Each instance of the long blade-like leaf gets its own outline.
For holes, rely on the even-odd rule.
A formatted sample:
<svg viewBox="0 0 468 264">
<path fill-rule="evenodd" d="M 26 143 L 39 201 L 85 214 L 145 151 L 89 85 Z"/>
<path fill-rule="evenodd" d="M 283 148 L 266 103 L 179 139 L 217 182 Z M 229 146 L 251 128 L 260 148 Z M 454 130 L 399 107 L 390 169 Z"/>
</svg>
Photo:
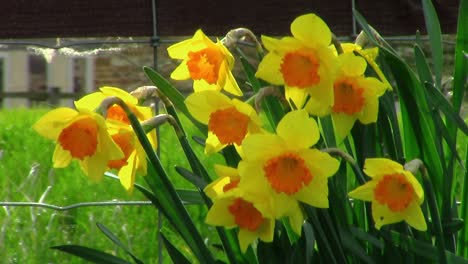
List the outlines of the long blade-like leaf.
<svg viewBox="0 0 468 264">
<path fill-rule="evenodd" d="M 95 263 L 102 264 L 132 264 L 125 260 L 104 252 L 92 248 L 76 245 L 61 245 L 59 246 L 54 246 L 50 248 L 56 249 L 81 258 L 88 261 Z"/>
<path fill-rule="evenodd" d="M 429 36 L 430 44 L 432 55 L 432 61 L 434 68 L 434 72 L 436 81 L 435 83 L 437 88 L 440 89 L 442 81 L 443 59 L 442 34 L 438 17 L 434 7 L 431 0 L 422 0 L 422 4 L 426 26 Z"/>
<path fill-rule="evenodd" d="M 170 257 L 174 264 L 175 263 L 186 264 L 190 264 L 191 262 L 171 243 L 170 242 L 164 235 L 161 235 L 162 238 L 167 251 L 168 252 Z"/>
<path fill-rule="evenodd" d="M 130 255 L 135 262 L 135 263 L 139 264 L 143 264 L 143 262 L 136 257 L 115 235 L 106 227 L 102 224 L 100 223 L 96 223 L 96 224 L 101 231 L 116 245 L 122 249 L 129 255 Z"/>
</svg>

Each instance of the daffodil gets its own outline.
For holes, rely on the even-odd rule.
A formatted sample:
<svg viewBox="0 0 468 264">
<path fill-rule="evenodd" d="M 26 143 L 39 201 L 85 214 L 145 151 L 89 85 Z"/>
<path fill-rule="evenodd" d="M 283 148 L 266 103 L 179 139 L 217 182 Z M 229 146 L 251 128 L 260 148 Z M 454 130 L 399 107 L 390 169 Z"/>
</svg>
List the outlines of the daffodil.
<svg viewBox="0 0 468 264">
<path fill-rule="evenodd" d="M 321 110 L 315 114 L 324 115 L 329 113 L 334 101 L 333 94 L 333 82 L 335 75 L 337 65 L 336 57 L 331 49 L 328 48 L 332 39 L 332 33 L 324 21 L 319 17 L 314 14 L 306 14 L 296 18 L 291 25 L 291 32 L 294 37 L 285 37 L 281 39 L 277 39 L 270 37 L 262 36 L 262 41 L 265 47 L 269 52 L 259 64 L 256 76 L 274 85 L 284 85 L 286 98 L 293 101 L 297 108 L 302 108 L 306 102 L 315 106 L 315 108 Z"/>
<path fill-rule="evenodd" d="M 108 122 L 108 130 L 113 140 L 119 147 L 124 154 L 124 158 L 113 160 L 109 160 L 108 164 L 108 168 L 117 170 L 119 179 L 123 187 L 130 192 L 133 190 L 135 179 L 137 173 L 144 176 L 147 172 L 147 164 L 145 151 L 138 140 L 134 131 L 129 126 L 123 125 L 117 122 Z"/>
<path fill-rule="evenodd" d="M 85 109 L 57 108 L 47 113 L 36 122 L 33 127 L 39 134 L 47 138 L 57 141 L 53 157 L 53 166 L 56 168 L 62 168 L 68 166 L 73 158 L 78 160 L 84 173 L 93 180 L 100 180 L 107 168 L 107 163 L 111 160 L 122 159 L 124 155 L 118 146 L 109 135 L 105 121 L 102 116 Z"/>
<path fill-rule="evenodd" d="M 272 211 L 272 204 L 269 197 L 258 193 L 246 193 L 237 187 L 240 179 L 236 169 L 220 165 L 216 165 L 215 170 L 219 178 L 207 186 L 204 191 L 214 202 L 212 206 L 209 210 L 206 219 L 206 223 L 217 226 L 223 226 L 227 228 L 239 227 L 238 238 L 242 252 L 245 252 L 248 246 L 258 238 L 266 242 L 271 242 L 273 239 L 275 220 L 271 215 L 260 211 L 256 208 L 258 204 L 263 204 L 263 209 L 269 206 L 268 212 Z"/>
<path fill-rule="evenodd" d="M 339 56 L 341 68 L 334 82 L 334 103 L 332 107 L 332 115 L 338 139 L 343 139 L 350 131 L 357 119 L 364 124 L 372 123 L 377 121 L 378 113 L 379 97 L 385 93 L 387 85 L 375 78 L 371 77 L 365 77 L 364 74 L 366 67 L 366 62 L 361 56 L 356 56 L 352 53 L 344 53 Z M 314 112 L 311 106 L 308 112 Z"/>
<path fill-rule="evenodd" d="M 138 99 L 126 91 L 116 87 L 104 86 L 106 87 L 101 87 L 99 92 L 96 92 L 86 95 L 75 102 L 75 107 L 83 109 L 87 109 L 90 111 L 96 110 L 101 104 L 104 99 L 114 96 L 120 98 L 130 109 L 140 121 L 144 121 L 153 117 L 153 113 L 151 108 L 147 106 L 142 106 L 138 105 Z M 114 104 L 109 107 L 106 112 L 106 120 L 117 121 L 127 125 L 131 124 L 125 112 L 120 105 Z M 155 131 L 148 133 L 151 144 L 156 148 L 157 144 L 156 134 Z"/>
<path fill-rule="evenodd" d="M 194 79 L 193 87 L 195 92 L 206 90 L 215 90 L 217 91 L 224 90 L 234 95 L 243 95 L 231 71 L 234 66 L 234 58 L 229 51 L 219 40 L 215 43 L 204 34 L 202 30 L 197 30 L 193 37 L 168 47 L 167 51 L 171 58 L 183 60 L 179 66 L 171 73 L 171 78 L 175 80 L 185 80 Z"/>
<path fill-rule="evenodd" d="M 424 216 L 420 207 L 424 198 L 424 193 L 420 184 L 410 171 L 405 170 L 402 165 L 389 159 L 379 158 L 365 159 L 364 172 L 373 179 L 352 191 L 348 194 L 352 198 L 372 202 L 372 215 L 375 223 L 375 227 L 379 229 L 384 225 L 405 221 L 411 226 L 420 231 L 425 231 L 427 227 Z"/>
<path fill-rule="evenodd" d="M 298 202 L 303 202 L 315 207 L 324 208 L 329 207 L 327 178 L 331 176 L 338 170 L 339 162 L 328 154 L 311 147 L 319 140 L 319 132 L 317 124 L 305 110 L 296 110 L 285 115 L 279 123 L 276 130 L 277 134 L 257 134 L 251 135 L 244 139 L 242 157 L 238 167 L 240 177 L 239 188 L 246 192 L 262 193 L 272 198 L 274 206 L 274 217 L 278 218 L 287 216 L 292 224 L 293 229 L 300 234 L 303 216 Z M 266 208 L 259 204 L 258 209 L 263 212 Z"/>
<path fill-rule="evenodd" d="M 247 135 L 262 132 L 261 126 L 261 122 L 254 108 L 248 104 L 237 99 L 231 99 L 225 95 L 216 91 L 206 90 L 189 95 L 185 101 L 186 106 L 193 117 L 202 123 L 208 125 L 208 135 L 206 142 L 205 153 L 209 154 L 217 152 L 228 145 L 240 146 L 242 142 Z"/>
</svg>

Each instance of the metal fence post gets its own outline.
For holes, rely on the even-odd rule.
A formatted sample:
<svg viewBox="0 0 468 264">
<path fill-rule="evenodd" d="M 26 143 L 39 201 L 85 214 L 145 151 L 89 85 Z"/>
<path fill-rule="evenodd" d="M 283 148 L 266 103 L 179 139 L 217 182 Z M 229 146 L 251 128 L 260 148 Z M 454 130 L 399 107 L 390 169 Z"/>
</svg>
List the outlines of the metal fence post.
<svg viewBox="0 0 468 264">
<path fill-rule="evenodd" d="M 59 87 L 50 87 L 48 91 L 48 101 L 50 105 L 54 106 L 58 106 L 60 102 L 60 92 L 61 88 Z"/>
</svg>

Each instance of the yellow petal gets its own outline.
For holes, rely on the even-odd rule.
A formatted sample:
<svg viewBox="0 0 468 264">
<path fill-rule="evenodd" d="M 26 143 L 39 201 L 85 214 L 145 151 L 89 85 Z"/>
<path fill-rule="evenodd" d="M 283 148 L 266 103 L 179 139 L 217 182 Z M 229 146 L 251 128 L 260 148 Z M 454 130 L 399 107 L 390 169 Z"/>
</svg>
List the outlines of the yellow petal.
<svg viewBox="0 0 468 264">
<path fill-rule="evenodd" d="M 372 214 L 375 224 L 376 229 L 379 229 L 384 225 L 400 222 L 401 221 L 405 219 L 401 213 L 396 213 L 390 210 L 387 206 L 388 205 L 382 205 L 377 202 L 372 202 Z"/>
<path fill-rule="evenodd" d="M 214 166 L 214 170 L 217 175 L 221 177 L 226 177 L 226 176 L 230 178 L 235 178 L 239 177 L 238 172 L 239 171 L 235 168 L 230 167 L 218 164 L 215 164 Z"/>
<path fill-rule="evenodd" d="M 86 109 L 89 111 L 94 111 L 102 102 L 106 97 L 103 93 L 99 92 L 95 92 L 84 96 L 80 99 L 74 102 L 76 108 L 81 110 Z"/>
<path fill-rule="evenodd" d="M 274 85 L 280 85 L 284 84 L 283 74 L 280 71 L 280 66 L 282 62 L 282 58 L 274 53 L 268 53 L 262 60 L 258 66 L 257 71 L 255 75 L 256 77 L 264 80 Z"/>
<path fill-rule="evenodd" d="M 423 214 L 421 209 L 419 205 L 418 205 L 415 200 L 414 202 L 410 203 L 409 207 L 405 210 L 404 215 L 405 213 L 405 221 L 411 226 L 416 229 L 420 231 L 426 231 L 427 229 L 427 225 Z"/>
<path fill-rule="evenodd" d="M 377 181 L 373 180 L 366 182 L 365 184 L 360 186 L 348 193 L 349 198 L 357 199 L 365 201 L 373 201 L 374 197 L 374 190 L 377 184 Z"/>
<path fill-rule="evenodd" d="M 204 48 L 209 45 L 215 45 L 200 29 L 195 32 L 194 36 L 190 39 L 184 40 L 168 47 L 167 50 L 170 57 L 176 59 L 184 59 L 187 55 L 189 51 L 196 51 Z"/>
<path fill-rule="evenodd" d="M 424 199 L 424 193 L 423 189 L 421 185 L 414 175 L 410 172 L 405 170 L 405 171 L 402 172 L 405 176 L 412 186 L 415 192 L 417 200 L 416 200 L 418 205 L 422 204 L 422 203 Z"/>
<path fill-rule="evenodd" d="M 309 99 L 304 109 L 306 109 L 310 114 L 315 116 L 322 117 L 330 114 L 331 110 L 331 104 L 315 99 L 317 98 L 309 97 Z"/>
<path fill-rule="evenodd" d="M 224 189 L 223 191 L 224 186 L 225 186 L 231 182 L 230 178 L 228 177 L 222 177 L 215 180 L 206 186 L 204 189 L 205 194 L 210 198 L 213 199 L 220 195 L 224 193 Z"/>
<path fill-rule="evenodd" d="M 216 226 L 224 226 L 227 228 L 231 228 L 236 226 L 235 220 L 233 216 L 229 211 L 228 208 L 231 204 L 232 203 L 232 199 L 218 199 L 220 200 L 215 200 L 212 206 L 209 210 L 207 214 L 205 222 L 208 224 Z"/>
<path fill-rule="evenodd" d="M 53 140 L 57 139 L 61 132 L 72 119 L 78 116 L 78 112 L 73 109 L 69 108 L 61 107 L 63 108 L 57 108 L 48 112 L 43 116 L 33 125 L 33 129 L 37 132 L 42 136 Z"/>
<path fill-rule="evenodd" d="M 364 173 L 368 175 L 370 177 L 378 177 L 390 174 L 400 173 L 400 172 L 404 170 L 402 165 L 396 162 L 389 159 L 381 158 L 369 158 L 365 160 L 364 169 Z"/>
<path fill-rule="evenodd" d="M 190 95 L 185 99 L 185 103 L 191 115 L 196 119 L 202 123 L 208 124 L 209 120 L 211 114 L 216 111 L 227 107 L 231 105 L 231 100 L 226 96 L 219 92 L 213 91 L 200 91 Z"/>
<path fill-rule="evenodd" d="M 223 88 L 216 84 L 210 84 L 203 79 L 199 79 L 201 80 L 194 80 L 193 84 L 193 88 L 195 93 L 205 91 L 207 90 L 212 91 L 219 91 Z"/>
<path fill-rule="evenodd" d="M 285 96 L 287 101 L 291 104 L 291 100 L 293 104 L 294 103 L 295 108 L 299 109 L 303 108 L 307 98 L 310 97 L 308 93 L 303 89 L 298 89 L 300 88 L 286 86 L 285 89 Z"/>
<path fill-rule="evenodd" d="M 350 132 L 353 127 L 356 120 L 356 116 L 352 115 L 351 116 L 343 113 L 332 113 L 332 116 L 335 129 L 337 138 L 337 142 L 341 142 Z"/>
<path fill-rule="evenodd" d="M 291 26 L 291 32 L 294 37 L 308 44 L 311 43 L 316 43 L 319 45 L 328 46 L 331 41 L 331 32 L 329 28 L 325 22 L 321 18 L 314 14 L 308 14 L 297 17 L 292 23 Z"/>
<path fill-rule="evenodd" d="M 299 154 L 305 161 L 308 168 L 312 174 L 318 177 L 328 178 L 334 175 L 338 170 L 340 164 L 338 160 L 332 157 L 327 153 L 320 151 L 316 149 L 304 149 L 299 152 Z"/>
<path fill-rule="evenodd" d="M 309 114 L 304 110 L 296 110 L 288 113 L 282 118 L 277 127 L 277 134 L 284 139 L 289 148 L 293 150 L 307 148 L 313 145 L 318 142 L 320 136 L 317 124 L 315 120 L 309 117 Z"/>
<path fill-rule="evenodd" d="M 208 136 L 205 142 L 205 154 L 209 155 L 218 152 L 226 146 L 226 145 L 221 143 L 216 135 L 210 131 L 208 132 Z"/>
<path fill-rule="evenodd" d="M 366 69 L 367 65 L 366 60 L 359 56 L 356 56 L 352 53 L 344 53 L 339 55 L 338 60 L 339 58 L 342 73 L 346 76 L 359 76 L 363 75 Z"/>
<path fill-rule="evenodd" d="M 267 242 L 272 242 L 273 240 L 274 235 L 275 219 L 267 218 L 266 218 L 261 226 L 261 229 L 259 233 L 259 237 L 262 241 Z"/>
<path fill-rule="evenodd" d="M 104 158 L 102 154 L 97 154 L 93 156 L 87 157 L 82 161 L 80 161 L 82 168 L 87 176 L 93 181 L 98 181 L 102 180 L 105 170 L 106 172 L 108 159 Z"/>
<path fill-rule="evenodd" d="M 70 152 L 63 149 L 60 144 L 57 144 L 54 151 L 53 158 L 52 156 L 53 166 L 55 168 L 62 168 L 67 167 L 70 163 L 72 159 Z"/>
<path fill-rule="evenodd" d="M 138 104 L 138 99 L 126 91 L 118 87 L 104 86 L 105 87 L 101 87 L 100 89 L 105 96 L 115 96 L 121 99 L 126 103 L 129 104 L 134 105 Z"/>
<path fill-rule="evenodd" d="M 120 182 L 125 189 L 129 192 L 131 192 L 134 186 L 135 178 L 136 174 L 137 158 L 136 151 L 133 151 L 130 155 L 127 160 L 127 165 L 123 166 L 119 171 L 118 174 Z"/>
<path fill-rule="evenodd" d="M 190 73 L 187 66 L 187 62 L 185 59 L 178 67 L 177 66 L 171 74 L 170 77 L 175 80 L 187 80 L 191 78 Z"/>
<path fill-rule="evenodd" d="M 320 208 L 329 208 L 328 193 L 328 182 L 326 177 L 320 177 L 312 173 L 313 178 L 311 182 L 306 186 L 305 186 L 294 195 L 295 198 L 300 201 L 315 207 Z"/>
<path fill-rule="evenodd" d="M 223 89 L 228 92 L 234 95 L 238 96 L 242 96 L 243 94 L 240 88 L 239 88 L 238 84 L 230 70 L 227 70 L 226 73 L 225 77 L 226 77 L 225 83 Z"/>
<path fill-rule="evenodd" d="M 242 252 L 244 253 L 247 250 L 248 246 L 258 238 L 258 236 L 257 232 L 251 232 L 247 230 L 243 229 L 240 229 L 238 235 L 239 244 Z"/>
<path fill-rule="evenodd" d="M 296 234 L 301 235 L 302 226 L 304 222 L 304 215 L 302 211 L 298 205 L 298 208 L 296 210 L 292 210 L 292 214 L 288 214 L 289 223 L 291 226 L 291 227 Z"/>
<path fill-rule="evenodd" d="M 252 134 L 245 138 L 242 143 L 243 151 L 246 160 L 266 160 L 272 157 L 280 154 L 287 150 L 287 145 L 282 138 L 276 135 L 272 134 Z"/>
</svg>

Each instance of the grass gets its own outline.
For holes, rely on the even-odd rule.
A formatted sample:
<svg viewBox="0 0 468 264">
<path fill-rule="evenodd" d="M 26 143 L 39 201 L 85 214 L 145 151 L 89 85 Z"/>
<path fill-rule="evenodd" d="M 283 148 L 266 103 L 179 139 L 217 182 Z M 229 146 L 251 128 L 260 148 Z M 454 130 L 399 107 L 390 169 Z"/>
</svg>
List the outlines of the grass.
<svg viewBox="0 0 468 264">
<path fill-rule="evenodd" d="M 55 245 L 72 244 L 87 246 L 128 258 L 111 243 L 97 228 L 96 222 L 102 223 L 118 237 L 140 258 L 147 263 L 157 263 L 157 211 L 151 206 L 112 206 L 110 207 L 90 207 L 73 209 L 68 211 L 57 211 L 50 209 L 27 207 L 3 207 L 0 211 L 0 263 L 85 263 L 81 259 L 48 248 Z M 137 191 L 127 194 L 118 181 L 108 178 L 99 183 L 90 182 L 81 171 L 75 162 L 65 169 L 53 169 L 51 161 L 55 142 L 40 137 L 30 126 L 49 110 L 43 109 L 0 110 L 0 201 L 17 202 L 37 202 L 41 199 L 45 203 L 63 206 L 83 202 L 119 200 L 147 200 Z M 179 147 L 178 141 L 168 125 L 162 125 L 161 130 L 161 159 L 176 187 L 186 189 L 193 187 L 174 171 L 174 164 L 189 168 L 183 155 L 174 155 Z M 214 239 L 211 228 L 202 223 L 207 209 L 200 206 L 190 206 L 189 212 L 207 238 Z M 212 166 L 213 162 L 222 163 L 222 157 L 217 155 L 201 159 L 213 176 Z M 202 157 L 203 148 L 194 144 L 194 148 L 198 155 Z M 170 225 L 164 224 L 163 229 L 170 234 Z M 190 135 L 197 134 L 188 127 Z M 169 262 L 169 258 L 165 256 L 165 262 Z M 175 242 L 184 247 L 181 241 Z M 140 177 L 138 183 L 144 183 Z M 177 239 L 174 235 L 172 239 Z"/>
</svg>

